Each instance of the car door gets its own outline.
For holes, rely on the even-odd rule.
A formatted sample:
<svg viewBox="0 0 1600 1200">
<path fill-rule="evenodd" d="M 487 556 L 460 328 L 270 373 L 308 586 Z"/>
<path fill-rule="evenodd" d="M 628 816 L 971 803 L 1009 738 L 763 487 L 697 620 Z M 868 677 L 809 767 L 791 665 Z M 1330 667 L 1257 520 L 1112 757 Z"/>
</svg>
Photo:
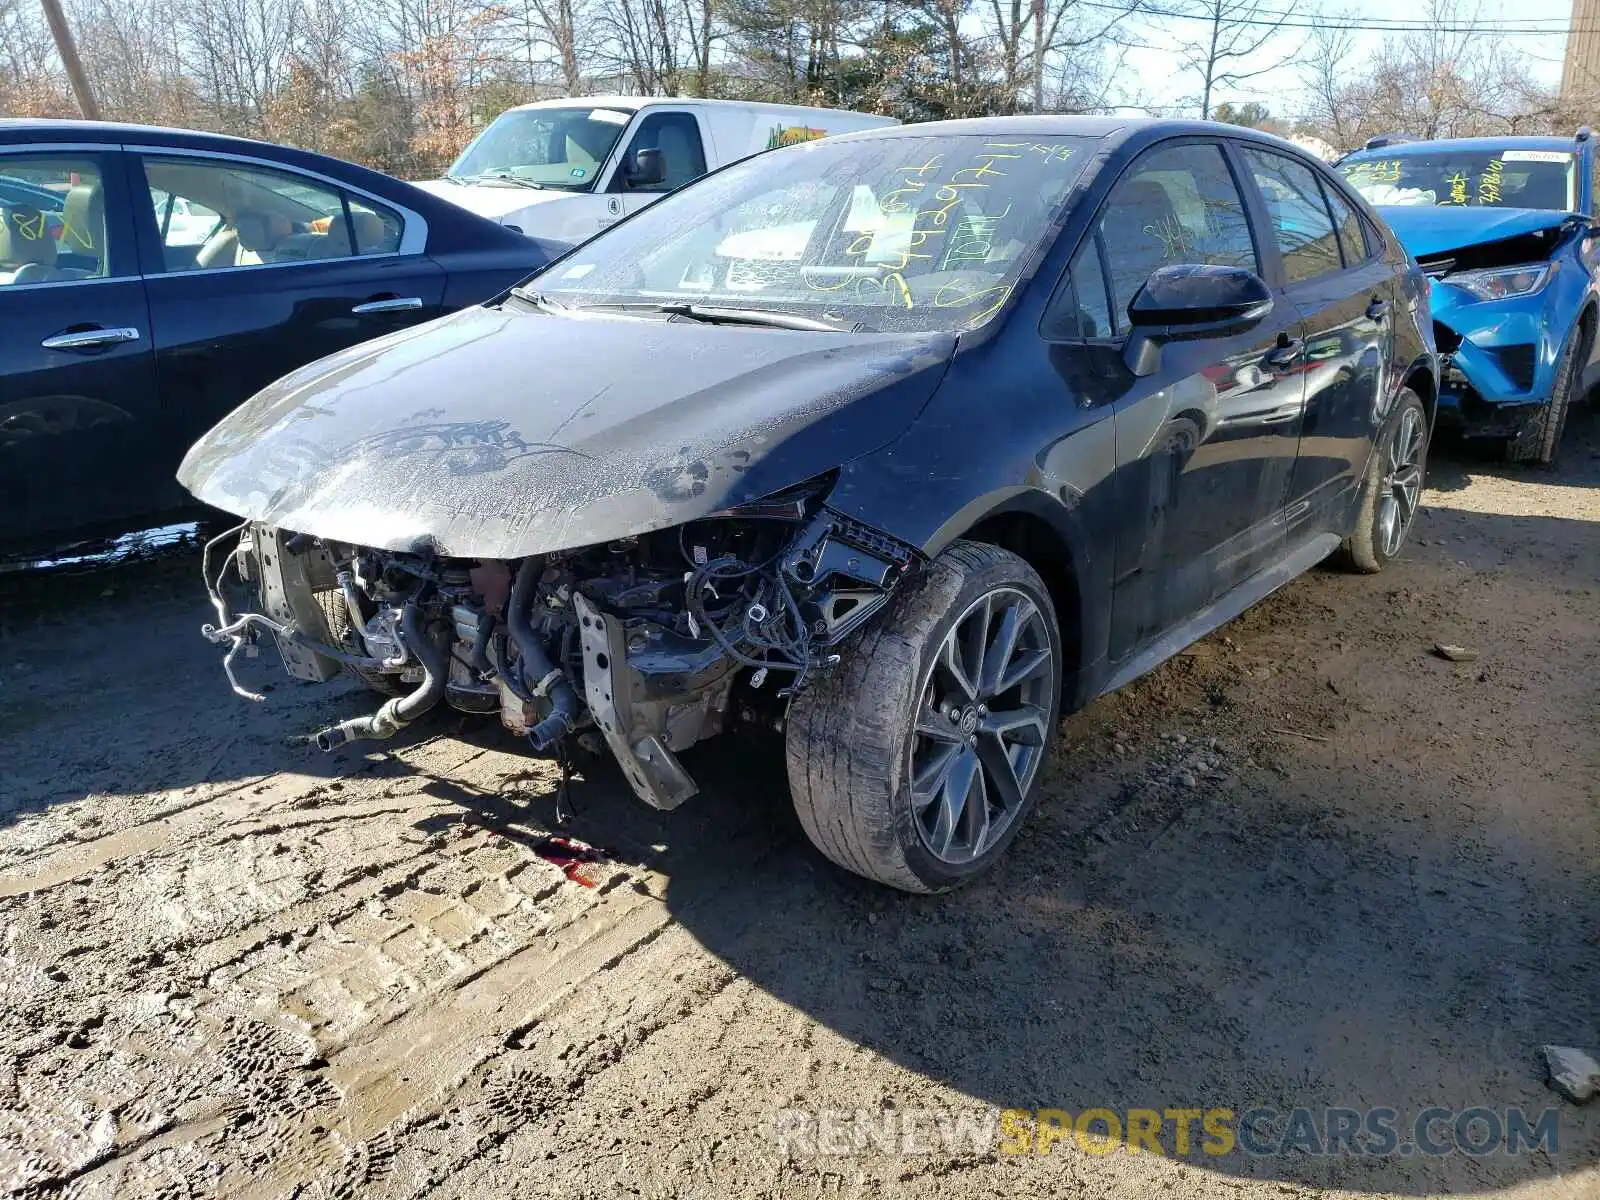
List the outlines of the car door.
<svg viewBox="0 0 1600 1200">
<path fill-rule="evenodd" d="M 707 170 L 703 136 L 696 114 L 691 110 L 653 107 L 643 111 L 614 171 L 609 189 L 620 205 L 623 214 L 631 214 L 668 192 L 705 174 Z M 640 149 L 657 149 L 661 152 L 666 172 L 665 179 L 656 183 L 635 185 L 629 180 Z"/>
<path fill-rule="evenodd" d="M 1303 394 L 1300 352 L 1304 330 L 1296 309 L 1276 297 L 1271 311 L 1246 330 L 1226 336 L 1167 341 L 1155 373 L 1139 377 L 1124 364 L 1121 350 L 1129 334 L 1128 303 L 1158 267 L 1194 263 L 1241 266 L 1268 277 L 1238 183 L 1219 143 L 1208 139 L 1159 144 L 1134 161 L 1115 185 L 1070 270 L 1074 296 L 1067 326 L 1071 339 L 1051 354 L 1073 392 L 1114 407 L 1118 507 L 1123 516 L 1116 535 L 1110 657 L 1124 661 L 1262 568 L 1281 545 L 1280 507 L 1294 459 Z"/>
<path fill-rule="evenodd" d="M 0 542 L 40 538 L 159 511 L 178 495 L 177 485 L 155 467 L 161 434 L 146 295 L 138 270 L 131 208 L 116 148 L 84 146 L 52 148 L 0 147 L 0 174 L 32 186 L 31 196 L 18 189 L 0 202 L 0 437 Z"/>
<path fill-rule="evenodd" d="M 1289 156 L 1256 146 L 1240 146 L 1241 159 L 1263 205 L 1280 258 L 1287 296 L 1305 319 L 1305 408 L 1296 462 L 1285 503 L 1285 517 L 1291 537 L 1330 531 L 1344 532 L 1378 424 L 1393 331 L 1394 279 L 1392 270 L 1377 253 L 1369 253 L 1355 211 L 1318 169 Z"/>
<path fill-rule="evenodd" d="M 269 383 L 300 366 L 344 348 L 440 315 L 446 281 L 445 272 L 423 253 L 427 234 L 422 218 L 326 178 L 255 159 L 141 147 L 130 159 L 130 186 L 138 198 L 142 256 L 147 280 L 157 381 L 175 449 L 163 464 L 171 475 L 189 445 L 227 413 Z M 220 222 L 198 243 L 191 228 L 167 221 L 161 196 L 182 198 L 191 212 L 217 213 Z"/>
</svg>

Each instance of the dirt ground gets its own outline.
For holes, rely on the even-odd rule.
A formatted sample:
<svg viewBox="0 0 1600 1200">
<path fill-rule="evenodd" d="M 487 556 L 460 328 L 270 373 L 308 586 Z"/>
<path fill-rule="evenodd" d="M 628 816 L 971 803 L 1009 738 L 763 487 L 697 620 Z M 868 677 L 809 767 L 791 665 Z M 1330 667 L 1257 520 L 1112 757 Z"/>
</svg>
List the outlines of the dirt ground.
<svg viewBox="0 0 1600 1200">
<path fill-rule="evenodd" d="M 41 1196 L 622 1197 L 1310 1196 L 1464 1194 L 1600 1198 L 1600 1107 L 1565 1104 L 1544 1086 L 1540 1045 L 1600 1043 L 1600 421 L 1569 429 L 1564 469 L 1554 475 L 1436 457 L 1425 512 L 1403 561 L 1376 579 L 1316 570 L 1138 684 L 1065 720 L 1040 810 L 995 876 L 948 898 L 903 897 L 843 875 L 810 850 L 788 809 L 776 757 L 716 744 L 688 756 L 706 792 L 674 816 L 635 803 L 613 767 L 594 765 L 574 791 L 577 819 L 559 832 L 607 850 L 608 862 L 562 866 L 550 772 L 495 729 L 447 717 L 390 746 L 321 755 L 288 739 L 369 704 L 355 687 L 291 685 L 265 652 L 246 674 L 275 688 L 259 707 L 232 698 L 198 626 L 207 618 L 194 555 L 0 584 L 0 1188 Z M 1000 1108 L 1396 1109 L 1400 1128 L 1431 1106 L 1559 1111 L 1559 1145 L 1516 1155 L 1209 1154 L 1115 1150 L 1065 1137 L 1047 1155 L 929 1138 L 927 1113 L 992 1119 Z M 796 1113 L 881 1117 L 899 1140 L 780 1142 Z M 1436 640 L 1477 650 L 1476 662 L 1453 664 L 1431 653 Z"/>
</svg>

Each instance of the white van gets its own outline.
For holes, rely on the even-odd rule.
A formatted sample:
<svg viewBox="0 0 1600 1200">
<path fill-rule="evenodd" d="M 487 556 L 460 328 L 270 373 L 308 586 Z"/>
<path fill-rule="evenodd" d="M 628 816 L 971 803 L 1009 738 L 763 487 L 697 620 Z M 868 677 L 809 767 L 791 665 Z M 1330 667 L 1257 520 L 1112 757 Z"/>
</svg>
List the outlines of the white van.
<svg viewBox="0 0 1600 1200">
<path fill-rule="evenodd" d="M 763 150 L 845 132 L 895 124 L 896 120 L 852 111 L 722 100 L 609 96 L 543 101 L 506 110 L 471 142 L 442 179 L 419 183 L 423 189 L 525 234 L 570 243 L 582 242 L 615 221 L 712 169 Z"/>
</svg>

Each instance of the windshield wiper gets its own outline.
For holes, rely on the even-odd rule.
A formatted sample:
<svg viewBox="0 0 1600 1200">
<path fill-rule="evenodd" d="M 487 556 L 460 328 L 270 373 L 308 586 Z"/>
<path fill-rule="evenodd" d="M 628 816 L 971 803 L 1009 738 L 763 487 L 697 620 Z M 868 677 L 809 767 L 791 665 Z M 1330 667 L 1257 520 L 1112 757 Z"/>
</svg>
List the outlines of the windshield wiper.
<svg viewBox="0 0 1600 1200">
<path fill-rule="evenodd" d="M 570 310 L 570 306 L 562 302 L 553 299 L 534 289 L 518 285 L 510 289 L 511 295 L 546 312 L 562 312 Z"/>
<path fill-rule="evenodd" d="M 685 302 L 672 302 L 653 306 L 655 310 L 666 314 L 680 316 L 708 324 L 744 325 L 793 330 L 828 332 L 855 332 L 860 330 L 860 323 L 846 325 L 784 312 L 754 309 L 701 306 Z"/>
<path fill-rule="evenodd" d="M 476 182 L 506 182 L 523 187 L 538 190 L 543 190 L 544 185 L 515 175 L 506 170 L 496 172 L 486 172 L 470 178 Z"/>
<path fill-rule="evenodd" d="M 446 181 L 459 186 L 466 186 L 470 183 L 467 178 L 446 172 L 443 177 Z"/>
</svg>

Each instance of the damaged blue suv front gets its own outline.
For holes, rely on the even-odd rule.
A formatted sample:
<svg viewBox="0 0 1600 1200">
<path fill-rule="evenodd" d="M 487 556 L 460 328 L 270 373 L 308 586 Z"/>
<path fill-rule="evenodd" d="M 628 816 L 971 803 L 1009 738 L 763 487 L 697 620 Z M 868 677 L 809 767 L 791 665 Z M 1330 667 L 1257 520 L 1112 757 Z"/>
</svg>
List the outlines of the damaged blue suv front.
<svg viewBox="0 0 1600 1200">
<path fill-rule="evenodd" d="M 1379 138 L 1339 162 L 1338 170 L 1372 203 L 1432 281 L 1431 304 L 1442 370 L 1438 418 L 1441 426 L 1455 426 L 1468 437 L 1503 440 L 1512 460 L 1553 463 L 1569 405 L 1584 396 L 1599 374 L 1594 360 L 1600 227 L 1594 223 L 1593 142 L 1586 128 L 1573 138 L 1527 137 L 1470 138 L 1414 142 Z"/>
</svg>

